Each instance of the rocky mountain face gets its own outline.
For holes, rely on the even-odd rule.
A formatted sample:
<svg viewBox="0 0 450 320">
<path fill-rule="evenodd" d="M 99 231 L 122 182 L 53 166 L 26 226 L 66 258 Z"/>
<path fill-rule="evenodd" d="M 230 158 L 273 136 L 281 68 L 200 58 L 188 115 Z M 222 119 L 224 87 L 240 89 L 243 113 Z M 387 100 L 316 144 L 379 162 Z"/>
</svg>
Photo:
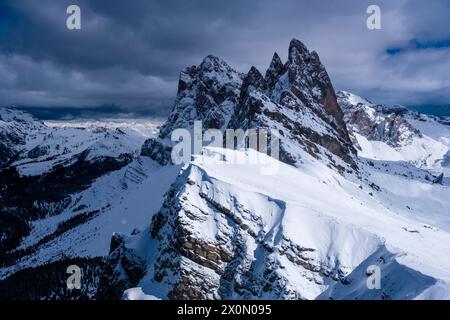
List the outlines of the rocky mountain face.
<svg viewBox="0 0 450 320">
<path fill-rule="evenodd" d="M 23 147 L 25 145 L 27 132 L 31 129 L 38 130 L 42 124 L 35 121 L 30 115 L 26 114 L 19 110 L 14 108 L 0 108 L 0 167 L 6 166 Z"/>
<path fill-rule="evenodd" d="M 348 92 L 341 91 L 337 93 L 339 103 L 344 113 L 344 117 L 354 145 L 358 150 L 360 157 L 392 161 L 403 161 L 411 163 L 417 167 L 432 171 L 437 176 L 441 175 L 446 176 L 450 173 L 449 164 L 450 152 L 449 127 L 446 118 L 437 117 L 418 113 L 397 105 L 389 106 L 376 104 Z"/>
<path fill-rule="evenodd" d="M 309 51 L 300 41 L 294 39 L 290 42 L 288 60 L 284 65 L 276 52 L 264 78 L 256 68 L 252 67 L 246 76 L 236 72 L 225 62 L 217 57 L 207 56 L 199 66 L 185 69 L 180 76 L 178 92 L 173 110 L 167 122 L 162 126 L 159 139 L 146 141 L 141 153 L 166 164 L 170 158 L 167 154 L 171 149 L 170 144 L 167 140 L 174 129 L 181 128 L 192 129 L 195 120 L 202 120 L 204 129 L 263 129 L 275 131 L 280 139 L 280 159 L 288 164 L 301 165 L 301 160 L 294 150 L 299 146 L 318 159 L 325 161 L 342 172 L 357 168 L 354 159 L 356 152 L 351 144 L 341 110 L 337 102 L 335 92 L 328 75 L 317 54 Z"/>
<path fill-rule="evenodd" d="M 172 112 L 167 120 L 162 126 L 160 132 L 159 137 L 150 139 L 145 142 L 142 148 L 141 155 L 150 157 L 164 166 L 170 162 L 170 155 L 173 143 L 170 140 L 170 136 L 175 129 L 182 128 L 192 130 L 194 125 L 194 121 L 202 121 L 203 129 L 218 129 L 225 130 L 228 126 L 231 117 L 238 102 L 241 85 L 244 75 L 236 71 L 220 58 L 210 55 L 208 55 L 199 66 L 194 66 L 184 69 L 180 74 L 177 95 Z"/>
<path fill-rule="evenodd" d="M 347 298 L 394 299 L 417 296 L 438 283 L 437 274 L 421 265 L 420 258 L 425 253 L 427 245 L 441 239 L 438 251 L 445 250 L 445 244 L 450 238 L 447 231 L 440 231 L 408 217 L 414 207 L 414 215 L 423 216 L 428 212 L 428 206 L 441 215 L 445 212 L 440 206 L 448 187 L 433 187 L 433 194 L 406 199 L 409 209 L 400 202 L 393 202 L 400 194 L 396 186 L 413 191 L 418 181 L 429 189 L 433 184 L 422 177 L 416 179 L 406 178 L 385 163 L 372 166 L 361 163 L 366 179 L 359 180 L 359 186 L 323 164 L 318 164 L 312 156 L 303 151 L 304 164 L 301 170 L 282 164 L 277 175 L 261 177 L 256 167 L 216 166 L 195 160 L 183 170 L 167 192 L 162 206 L 154 215 L 150 226 L 143 232 L 134 236 L 115 236 L 112 242 L 107 270 L 99 290 L 105 299 L 121 299 L 125 289 L 140 287 L 147 294 L 164 299 L 284 299 Z M 365 286 L 367 267 L 375 265 L 382 270 L 383 290 L 372 291 Z M 234 151 L 219 151 L 231 158 Z M 405 253 L 411 260 L 400 262 Z M 426 240 L 414 239 L 414 235 L 424 236 Z M 406 166 L 403 172 L 414 170 L 412 166 Z M 426 264 L 445 263 L 427 260 Z"/>
<path fill-rule="evenodd" d="M 345 120 L 351 133 L 355 132 L 367 137 L 368 140 L 384 142 L 393 147 L 398 147 L 410 143 L 414 137 L 421 137 L 420 131 L 412 126 L 407 120 L 405 116 L 408 112 L 406 108 L 399 106 L 394 106 L 390 107 L 382 105 L 376 105 L 367 100 L 355 96 L 348 92 L 340 91 L 338 94 L 338 102 L 342 109 L 345 115 Z"/>
<path fill-rule="evenodd" d="M 168 140 L 172 131 L 178 128 L 192 129 L 195 120 L 203 120 L 203 129 L 268 129 L 278 133 L 280 140 L 280 160 L 298 167 L 311 158 L 322 162 L 340 173 L 357 169 L 356 154 L 349 137 L 341 110 L 337 102 L 335 93 L 328 75 L 315 52 L 310 52 L 300 41 L 293 39 L 289 47 L 288 60 L 284 65 L 276 52 L 264 77 L 254 66 L 246 75 L 239 74 L 217 57 L 207 56 L 199 66 L 185 69 L 180 76 L 178 93 L 173 110 L 168 120 L 162 127 L 159 137 L 145 141 L 141 154 L 166 165 L 170 163 L 171 144 Z M 162 208 L 154 216 L 150 231 L 151 237 L 156 240 L 158 253 L 154 267 L 152 281 L 164 283 L 169 299 L 205 299 L 258 297 L 264 293 L 273 298 L 299 298 L 303 295 L 286 284 L 289 280 L 281 273 L 275 271 L 279 269 L 272 242 L 264 240 L 266 231 L 261 230 L 264 221 L 252 207 L 240 202 L 237 194 L 221 195 L 234 201 L 230 207 L 209 193 L 217 187 L 203 170 L 195 166 L 189 166 L 176 181 L 166 195 Z M 137 285 L 148 267 L 144 259 L 126 246 L 126 237 L 115 237 L 111 249 L 108 269 L 99 291 L 103 298 L 120 298 L 125 288 Z M 283 233 L 279 231 L 278 250 L 290 260 L 314 274 L 322 272 L 338 280 L 344 274 L 341 270 L 309 262 L 308 254 L 315 249 L 304 248 L 287 239 L 281 240 Z M 261 196 L 267 205 L 263 210 L 276 212 L 280 216 L 285 209 L 283 202 Z M 206 241 L 201 231 L 209 220 L 217 229 L 214 240 Z M 262 261 L 257 261 L 265 266 L 255 269 L 253 251 L 257 247 Z M 242 279 L 234 279 L 237 273 Z"/>
<path fill-rule="evenodd" d="M 450 298 L 449 263 L 446 258 L 450 239 L 448 184 L 445 168 L 450 132 L 442 122 L 396 108 L 375 105 L 349 93 L 335 92 L 329 77 L 317 54 L 308 50 L 299 40 L 290 43 L 285 64 L 276 53 L 265 74 L 252 67 L 246 75 L 236 71 L 220 58 L 208 55 L 199 66 L 188 67 L 181 72 L 176 100 L 171 114 L 157 135 L 142 135 L 130 125 L 116 129 L 98 125 L 87 128 L 52 127 L 14 109 L 0 109 L 0 297 L 40 299 L 128 299 L 126 292 L 135 288 L 146 297 L 170 299 L 407 299 L 419 297 Z M 258 152 L 243 148 L 235 150 L 205 147 L 205 158 L 218 156 L 226 162 L 220 166 L 196 156 L 182 168 L 171 164 L 171 133 L 178 128 L 193 130 L 194 121 L 202 121 L 203 129 L 266 129 L 276 133 L 280 141 L 280 160 L 262 154 L 263 162 L 279 168 L 275 174 L 262 176 L 258 165 L 232 163 L 233 157 L 254 158 Z M 81 265 L 86 278 L 82 290 L 68 292 L 65 286 L 65 268 L 71 264 Z M 383 289 L 369 290 L 366 285 L 368 266 L 378 266 L 382 272 Z"/>
<path fill-rule="evenodd" d="M 303 292 L 299 292 L 291 283 L 292 278 L 284 272 L 281 260 L 286 260 L 298 269 L 300 274 L 315 281 L 319 286 L 323 278 L 331 277 L 337 281 L 344 281 L 344 272 L 339 266 L 325 265 L 314 259 L 316 249 L 299 245 L 283 233 L 282 226 L 278 224 L 285 213 L 287 203 L 262 195 L 256 195 L 242 189 L 237 189 L 211 177 L 199 166 L 191 165 L 182 173 L 169 190 L 162 208 L 154 215 L 149 233 L 156 243 L 157 254 L 150 268 L 136 255 L 118 246 L 111 252 L 111 258 L 127 252 L 133 263 L 121 264 L 122 273 L 113 272 L 114 278 L 127 279 L 128 288 L 138 284 L 140 279 L 132 279 L 136 274 L 136 261 L 142 261 L 138 264 L 141 277 L 151 269 L 152 279 L 147 279 L 166 286 L 168 299 L 256 299 L 260 298 L 281 299 L 296 299 L 309 297 Z M 273 225 L 267 226 L 266 216 L 273 218 Z M 207 230 L 212 223 L 214 230 Z"/>
<path fill-rule="evenodd" d="M 187 68 L 181 72 L 178 87 L 178 91 L 173 110 L 166 123 L 161 127 L 160 134 L 161 139 L 169 137 L 172 131 L 178 128 L 192 128 L 195 121 L 202 121 L 204 127 L 214 129 L 223 129 L 227 128 L 230 114 L 232 114 L 238 99 L 243 76 L 232 68 L 224 61 L 217 57 L 208 55 L 199 66 L 194 66 Z"/>
<path fill-rule="evenodd" d="M 261 177 L 254 167 L 225 166 L 215 167 L 196 158 L 183 169 L 165 196 L 163 203 L 144 232 L 134 236 L 117 235 L 113 238 L 107 268 L 99 289 L 102 298 L 123 299 L 125 289 L 138 287 L 146 294 L 164 299 L 308 299 L 349 298 L 394 299 L 417 296 L 427 291 L 440 290 L 435 286 L 443 277 L 416 263 L 426 251 L 426 244 L 441 238 L 444 244 L 448 242 L 447 224 L 441 220 L 433 222 L 447 230 L 437 234 L 427 232 L 435 229 L 411 218 L 411 210 L 420 221 L 432 207 L 437 216 L 444 214 L 440 202 L 448 187 L 433 186 L 432 174 L 407 163 L 399 165 L 386 161 L 359 159 L 356 154 L 356 132 L 378 141 L 401 144 L 410 137 L 422 135 L 402 117 L 404 110 L 381 107 L 374 109 L 376 116 L 361 103 L 356 103 L 343 93 L 336 95 L 330 80 L 316 53 L 310 52 L 300 41 L 294 40 L 289 45 L 288 61 L 284 64 L 276 53 L 264 76 L 253 66 L 245 76 L 236 73 L 218 58 L 207 57 L 200 66 L 187 69 L 181 75 L 178 95 L 173 112 L 164 126 L 158 139 L 147 140 L 140 153 L 166 165 L 170 163 L 170 145 L 167 141 L 171 130 L 181 127 L 191 129 L 195 120 L 204 119 L 214 129 L 270 129 L 279 132 L 281 169 L 275 176 Z M 383 282 L 388 284 L 383 290 L 371 291 L 364 285 L 368 275 L 366 271 L 368 265 L 377 265 L 383 272 Z M 433 194 L 423 194 L 421 199 L 408 197 L 408 190 L 429 190 L 432 185 Z M 225 153 L 225 159 L 241 152 L 248 158 L 254 151 L 218 151 L 212 148 L 211 153 Z M 205 64 L 214 66 L 208 74 L 213 80 L 200 82 Z M 428 239 L 414 247 L 412 236 L 421 234 Z M 398 261 L 405 252 L 413 258 L 408 263 Z M 430 264 L 444 262 L 427 260 Z M 411 276 L 417 280 L 406 283 Z M 230 108 L 220 107 L 222 102 Z M 207 104 L 211 109 L 202 109 Z"/>
<path fill-rule="evenodd" d="M 337 102 L 335 93 L 329 77 L 316 52 L 309 52 L 302 42 L 293 39 L 289 47 L 288 61 L 283 65 L 278 55 L 274 54 L 272 61 L 264 77 L 254 66 L 246 76 L 242 85 L 239 103 L 236 107 L 231 123 L 231 128 L 265 128 L 277 131 L 280 136 L 280 159 L 288 164 L 301 165 L 300 155 L 295 152 L 298 146 L 316 158 L 326 162 L 339 170 L 344 172 L 344 167 L 356 169 L 354 158 L 356 153 L 351 143 L 344 121 L 342 112 Z"/>
</svg>

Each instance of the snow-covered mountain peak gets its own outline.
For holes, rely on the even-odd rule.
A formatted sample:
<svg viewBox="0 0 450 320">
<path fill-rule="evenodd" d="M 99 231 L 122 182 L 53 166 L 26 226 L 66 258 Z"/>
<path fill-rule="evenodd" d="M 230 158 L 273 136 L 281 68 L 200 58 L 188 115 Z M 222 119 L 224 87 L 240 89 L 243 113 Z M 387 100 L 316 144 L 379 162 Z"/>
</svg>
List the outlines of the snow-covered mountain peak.
<svg viewBox="0 0 450 320">
<path fill-rule="evenodd" d="M 35 121 L 36 121 L 33 117 L 33 116 L 15 107 L 11 106 L 12 107 L 0 107 L 0 121 L 7 122 L 12 122 L 14 121 L 22 123 L 27 123 L 29 124 Z"/>
<path fill-rule="evenodd" d="M 341 90 L 339 90 L 336 94 L 338 98 L 342 101 L 346 101 L 349 103 L 343 106 L 345 107 L 347 105 L 356 105 L 360 104 L 364 105 L 373 106 L 375 105 L 369 100 L 347 91 Z"/>
<path fill-rule="evenodd" d="M 365 99 L 347 92 L 338 92 L 338 100 L 341 107 L 344 112 L 347 125 L 351 132 L 359 133 L 371 140 L 382 141 L 393 147 L 397 147 L 410 143 L 414 137 L 421 137 L 420 131 L 412 126 L 408 121 L 408 112 L 406 108 L 398 106 L 389 107 L 382 105 L 376 105 Z"/>
<path fill-rule="evenodd" d="M 164 299 L 293 299 L 360 298 L 385 299 L 414 298 L 424 294 L 433 294 L 442 299 L 450 294 L 450 276 L 443 270 L 450 264 L 444 253 L 450 237 L 447 231 L 450 224 L 444 216 L 445 210 L 441 202 L 446 186 L 435 186 L 433 193 L 425 192 L 428 210 L 433 210 L 440 221 L 427 216 L 419 198 L 411 197 L 412 190 L 427 190 L 432 184 L 378 171 L 369 167 L 364 169 L 380 186 L 365 181 L 355 182 L 345 178 L 304 152 L 305 161 L 301 169 L 281 163 L 277 175 L 265 177 L 260 175 L 258 166 L 227 164 L 219 166 L 197 158 L 184 168 L 165 197 L 163 205 L 153 217 L 151 226 L 143 234 L 122 238 L 121 245 L 114 246 L 110 256 L 111 270 L 109 282 L 123 281 L 125 288 L 140 286 L 145 293 Z M 371 264 L 382 269 L 383 290 L 372 291 L 364 285 L 367 278 L 366 270 Z M 223 153 L 226 160 L 238 155 L 252 157 L 255 150 L 239 151 L 216 149 L 205 154 Z M 419 215 L 412 215 L 401 201 L 406 201 Z M 438 254 L 429 254 L 428 247 L 432 242 Z M 141 276 L 136 280 L 134 271 L 138 262 Z M 403 199 L 397 203 L 390 202 L 390 197 Z M 436 224 L 441 225 L 444 230 L 437 230 Z M 126 255 L 126 264 L 119 260 Z M 267 157 L 268 162 L 277 160 Z"/>
<path fill-rule="evenodd" d="M 250 91 L 254 91 L 252 90 L 259 89 L 263 90 L 266 88 L 266 84 L 265 79 L 258 69 L 256 67 L 252 66 L 249 71 L 245 76 L 242 84 L 240 97 L 242 102 L 242 99 L 245 99 L 245 95 Z"/>
<path fill-rule="evenodd" d="M 310 53 L 308 49 L 304 43 L 299 40 L 294 38 L 290 42 L 289 47 L 289 51 L 288 60 L 289 60 L 291 64 L 303 64 L 309 55 Z"/>
<path fill-rule="evenodd" d="M 203 79 L 207 80 L 208 79 L 215 78 L 217 81 L 221 78 L 228 78 L 228 80 L 232 80 L 238 78 L 240 74 L 235 70 L 224 60 L 216 56 L 212 55 L 207 55 L 202 62 L 198 67 L 199 72 L 203 75 Z"/>
<path fill-rule="evenodd" d="M 44 129 L 45 125 L 41 122 L 34 119 L 31 115 L 20 110 L 14 107 L 0 107 L 0 168 L 4 166 L 14 159 L 14 158 L 24 147 L 27 142 L 28 137 L 34 132 L 38 132 Z"/>
<path fill-rule="evenodd" d="M 434 174 L 449 173 L 450 127 L 441 119 L 411 111 L 400 105 L 387 106 L 375 104 L 368 100 L 351 93 L 340 90 L 337 94 L 339 103 L 345 115 L 345 121 L 355 147 L 359 149 L 359 156 L 376 160 L 407 161 L 420 168 L 431 170 Z"/>
<path fill-rule="evenodd" d="M 294 38 L 289 44 L 289 60 L 291 63 L 295 63 L 295 59 L 299 57 L 305 58 L 309 55 L 309 51 L 305 44 L 299 40 Z"/>
<path fill-rule="evenodd" d="M 192 128 L 193 124 L 195 120 L 202 120 L 205 128 L 214 128 L 219 129 L 226 128 L 230 117 L 233 112 L 238 99 L 243 76 L 232 68 L 223 60 L 209 54 L 200 65 L 187 68 L 181 72 L 179 82 L 177 95 L 172 112 L 167 121 L 161 128 L 160 135 L 162 139 L 169 137 L 173 130 L 179 128 Z"/>
<path fill-rule="evenodd" d="M 265 81 L 267 85 L 268 88 L 273 88 L 276 83 L 281 75 L 283 74 L 284 66 L 281 59 L 277 53 L 275 52 L 272 59 L 268 69 L 267 70 L 265 74 Z"/>
<path fill-rule="evenodd" d="M 29 291 L 32 298 L 67 297 L 71 294 L 64 291 L 66 278 L 39 293 L 35 289 L 64 264 L 81 264 L 86 283 L 78 297 L 87 298 L 134 298 L 189 299 L 377 299 L 450 298 L 450 263 L 447 252 L 450 236 L 448 167 L 450 163 L 450 127 L 436 118 L 406 111 L 402 108 L 381 106 L 347 92 L 335 93 L 330 79 L 317 54 L 309 51 L 303 43 L 294 39 L 289 46 L 289 56 L 285 64 L 275 53 L 265 76 L 253 66 L 245 75 L 236 71 L 220 58 L 208 55 L 199 65 L 184 69 L 180 74 L 178 92 L 172 112 L 158 135 L 156 126 L 138 122 L 107 121 L 24 123 L 0 120 L 0 292 L 9 298 Z M 171 133 L 178 128 L 192 129 L 195 121 L 203 121 L 203 129 L 268 129 L 280 138 L 279 160 L 240 144 L 234 150 L 206 147 L 182 167 L 171 165 Z M 381 269 L 383 287 L 379 290 L 370 290 L 366 285 L 368 266 Z M 278 169 L 263 175 L 265 166 Z M 5 119 L 15 118 L 5 112 Z"/>
<path fill-rule="evenodd" d="M 301 162 L 297 149 L 302 148 L 319 158 L 324 158 L 326 162 L 336 156 L 352 167 L 356 167 L 352 158 L 355 154 L 350 141 L 340 108 L 337 103 L 335 94 L 330 80 L 316 53 L 310 53 L 302 43 L 294 39 L 289 47 L 290 59 L 283 66 L 279 55 L 275 54 L 264 78 L 256 68 L 252 67 L 246 76 L 242 84 L 240 98 L 230 123 L 232 128 L 254 129 L 267 128 L 281 132 L 281 142 L 280 153 L 282 161 L 292 164 L 297 165 Z M 332 159 L 330 164 L 342 170 L 343 166 Z"/>
<path fill-rule="evenodd" d="M 318 113 L 325 113 L 333 118 L 337 129 L 341 131 L 345 135 L 345 126 L 342 113 L 336 101 L 336 97 L 333 86 L 324 66 L 323 66 L 317 53 L 313 51 L 309 52 L 305 45 L 294 38 L 290 43 L 288 61 L 286 64 L 287 73 L 290 89 L 300 100 Z M 321 107 L 316 106 L 317 102 L 320 102 Z"/>
<path fill-rule="evenodd" d="M 288 60 L 284 65 L 276 52 L 269 67 L 264 76 L 253 66 L 246 75 L 237 72 L 221 59 L 214 56 L 207 56 L 200 65 L 187 68 L 180 74 L 178 93 L 171 115 L 161 129 L 159 138 L 147 141 L 141 153 L 166 164 L 171 157 L 166 153 L 170 152 L 172 143 L 168 139 L 173 131 L 179 128 L 192 129 L 195 121 L 201 121 L 204 129 L 263 129 L 275 130 L 282 135 L 281 160 L 291 164 L 302 162 L 296 149 L 303 148 L 317 157 L 326 159 L 339 170 L 344 171 L 341 161 L 355 169 L 356 165 L 353 159 L 355 152 L 351 144 L 339 105 L 337 103 L 333 87 L 326 71 L 315 52 L 309 52 L 305 45 L 295 39 L 290 43 Z M 335 160 L 333 155 L 341 159 Z"/>
</svg>

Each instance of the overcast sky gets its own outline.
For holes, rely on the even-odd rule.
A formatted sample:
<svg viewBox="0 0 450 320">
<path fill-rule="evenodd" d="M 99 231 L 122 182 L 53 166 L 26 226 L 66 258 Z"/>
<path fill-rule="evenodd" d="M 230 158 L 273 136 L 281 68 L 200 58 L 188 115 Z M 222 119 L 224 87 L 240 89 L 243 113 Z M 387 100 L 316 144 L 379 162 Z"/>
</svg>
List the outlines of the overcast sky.
<svg viewBox="0 0 450 320">
<path fill-rule="evenodd" d="M 342 0 L 317 1 L 305 0 L 164 0 L 146 1 L 120 0 L 71 1 L 61 0 L 0 0 L 0 105 L 57 106 L 92 107 L 112 104 L 126 109 L 165 114 L 170 111 L 175 95 L 180 70 L 187 66 L 199 64 L 205 55 L 213 54 L 221 57 L 239 71 L 246 72 L 253 64 L 264 73 L 275 50 L 285 61 L 289 42 L 294 37 L 304 42 L 310 50 L 316 50 L 329 73 L 336 89 L 349 90 L 381 103 L 450 105 L 450 0 L 392 0 L 388 1 Z M 82 29 L 69 31 L 66 27 L 66 7 L 74 3 L 81 7 Z M 379 4 L 382 15 L 382 30 L 368 30 L 366 26 L 368 4 Z"/>
</svg>

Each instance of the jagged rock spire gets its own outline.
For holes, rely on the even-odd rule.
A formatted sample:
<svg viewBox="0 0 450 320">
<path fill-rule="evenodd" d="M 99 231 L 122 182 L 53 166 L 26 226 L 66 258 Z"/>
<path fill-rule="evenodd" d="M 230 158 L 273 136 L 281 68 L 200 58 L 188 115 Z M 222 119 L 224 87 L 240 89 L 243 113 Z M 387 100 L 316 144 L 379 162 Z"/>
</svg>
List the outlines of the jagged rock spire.
<svg viewBox="0 0 450 320">
<path fill-rule="evenodd" d="M 221 59 L 212 55 L 207 56 L 200 65 L 187 68 L 181 72 L 177 98 L 171 115 L 160 131 L 160 138 L 167 139 L 175 128 L 192 128 L 194 121 L 203 121 L 203 129 L 252 128 L 279 128 L 285 134 L 284 139 L 286 144 L 296 144 L 315 156 L 320 157 L 321 152 L 317 146 L 322 147 L 332 154 L 336 155 L 352 166 L 355 164 L 352 159 L 356 152 L 352 146 L 331 81 L 317 54 L 309 51 L 305 45 L 294 38 L 289 45 L 288 59 L 284 65 L 278 54 L 274 54 L 269 67 L 264 76 L 253 66 L 245 76 L 237 72 Z M 294 165 L 300 155 L 290 155 L 282 150 L 282 160 Z"/>
<path fill-rule="evenodd" d="M 293 39 L 289 46 L 288 60 L 284 65 L 276 52 L 263 79 L 257 68 L 252 67 L 243 82 L 239 102 L 235 109 L 235 113 L 230 123 L 235 128 L 258 127 L 285 127 L 292 140 L 298 141 L 302 144 L 309 140 L 314 144 L 319 145 L 336 155 L 354 167 L 353 156 L 357 153 L 352 146 L 343 118 L 343 114 L 337 102 L 335 93 L 329 77 L 316 52 L 310 52 L 304 44 L 298 40 Z M 311 153 L 318 154 L 311 145 L 305 148 Z M 295 155 L 289 156 L 287 163 L 295 163 Z M 316 125 L 311 127 L 310 123 L 320 123 L 323 129 L 318 130 Z M 282 149 L 281 155 L 288 155 Z M 325 136 L 323 132 L 329 132 Z"/>
<path fill-rule="evenodd" d="M 275 52 L 272 59 L 269 67 L 266 72 L 265 77 L 265 81 L 267 85 L 268 88 L 273 88 L 279 79 L 279 77 L 283 74 L 284 70 L 284 66 L 281 59 L 277 53 Z"/>
<path fill-rule="evenodd" d="M 305 45 L 298 40 L 293 39 L 290 44 L 289 48 L 288 69 L 288 75 L 289 83 L 292 88 L 294 93 L 303 101 L 307 98 L 305 93 L 310 93 L 314 94 L 320 99 L 327 114 L 333 116 L 336 120 L 338 126 L 345 126 L 343 119 L 343 115 L 337 103 L 336 95 L 330 79 L 326 70 L 322 64 L 318 55 L 316 52 L 309 52 Z"/>
<path fill-rule="evenodd" d="M 263 89 L 266 85 L 264 77 L 262 75 L 256 67 L 252 66 L 247 74 L 244 79 L 242 85 L 241 91 L 241 95 L 247 92 L 250 86 L 254 89 Z"/>
<path fill-rule="evenodd" d="M 191 128 L 195 120 L 202 120 L 205 128 L 212 128 L 221 129 L 227 126 L 228 114 L 233 113 L 234 107 L 238 102 L 243 75 L 237 72 L 223 60 L 213 55 L 207 55 L 199 65 L 186 68 L 180 74 L 177 97 L 172 112 L 167 121 L 162 127 L 160 131 L 160 138 L 168 138 L 173 130 L 177 128 Z"/>
<path fill-rule="evenodd" d="M 295 64 L 300 65 L 306 62 L 305 60 L 310 56 L 310 53 L 306 46 L 300 41 L 296 39 L 292 39 L 289 45 L 289 49 L 288 60 L 291 64 Z"/>
</svg>

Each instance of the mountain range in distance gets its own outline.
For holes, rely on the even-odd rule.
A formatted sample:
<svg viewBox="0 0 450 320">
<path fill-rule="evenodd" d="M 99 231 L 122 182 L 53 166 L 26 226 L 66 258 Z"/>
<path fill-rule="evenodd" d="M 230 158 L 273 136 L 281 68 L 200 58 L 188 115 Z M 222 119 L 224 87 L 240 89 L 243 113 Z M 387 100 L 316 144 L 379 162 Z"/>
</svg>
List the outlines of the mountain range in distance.
<svg viewBox="0 0 450 320">
<path fill-rule="evenodd" d="M 288 49 L 288 59 L 284 63 L 276 53 L 264 74 L 253 67 L 245 74 L 238 72 L 220 58 L 208 55 L 198 66 L 188 67 L 181 72 L 175 104 L 166 121 L 135 119 L 85 120 L 81 119 L 42 121 L 17 108 L 0 108 L 0 298 L 5 299 L 450 299 L 450 263 L 448 252 L 450 241 L 450 121 L 448 117 L 424 114 L 401 106 L 380 105 L 348 92 L 334 90 L 331 80 L 317 53 L 309 51 L 302 42 L 293 38 Z M 204 127 L 218 129 L 275 129 L 280 135 L 280 160 L 263 155 L 268 163 L 276 161 L 279 171 L 274 176 L 261 176 L 256 166 L 230 164 L 218 167 L 196 156 L 188 164 L 176 166 L 169 161 L 172 149 L 171 133 L 178 128 L 192 129 L 195 121 L 202 121 Z M 81 290 L 68 290 L 66 268 L 70 265 L 78 265 L 83 271 Z M 210 155 L 252 157 L 256 151 L 245 149 L 228 150 L 204 146 Z M 373 290 L 366 286 L 369 266 L 376 266 L 381 271 L 381 288 Z"/>
</svg>

